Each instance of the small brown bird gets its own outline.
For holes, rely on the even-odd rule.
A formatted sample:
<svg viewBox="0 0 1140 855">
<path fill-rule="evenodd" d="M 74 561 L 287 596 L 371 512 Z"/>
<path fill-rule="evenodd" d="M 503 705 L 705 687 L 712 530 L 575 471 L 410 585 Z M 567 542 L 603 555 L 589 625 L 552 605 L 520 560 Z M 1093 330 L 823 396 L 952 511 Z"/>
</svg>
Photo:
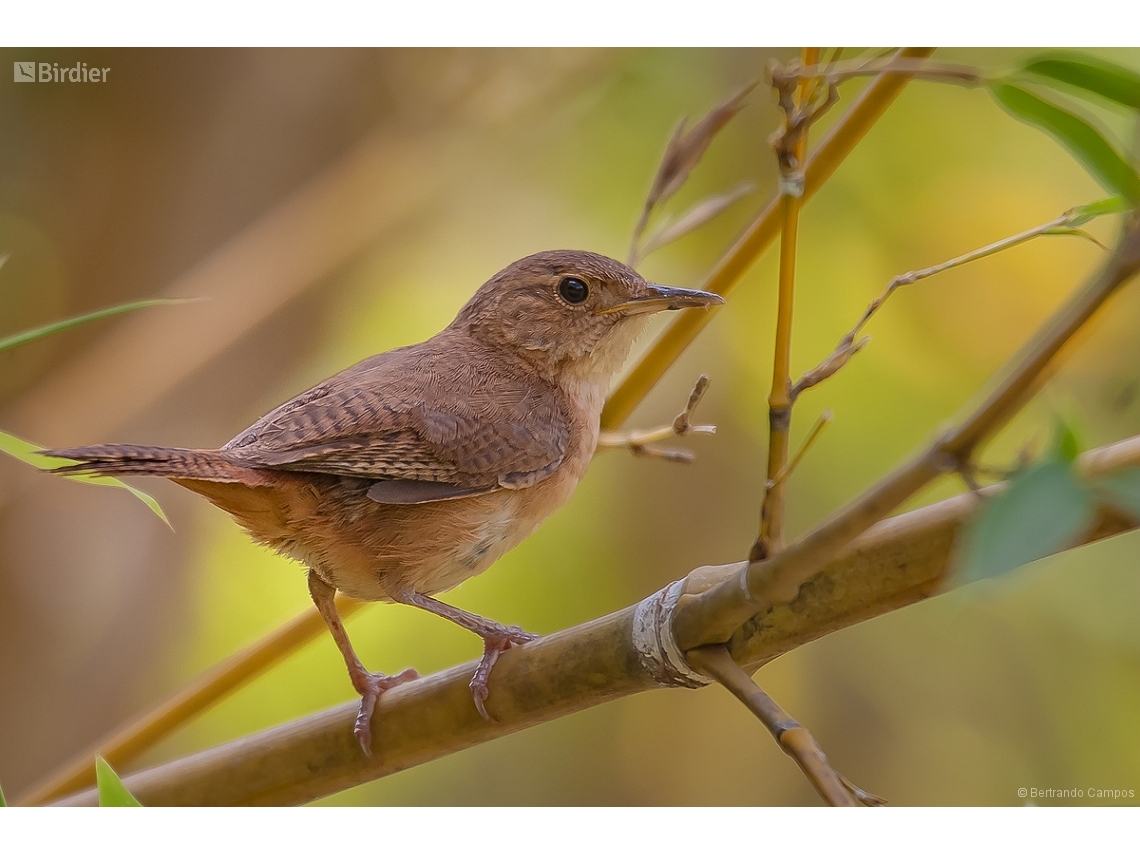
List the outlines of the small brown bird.
<svg viewBox="0 0 1140 855">
<path fill-rule="evenodd" d="M 364 360 L 278 407 L 217 451 L 122 445 L 104 445 L 47 451 L 50 456 L 82 461 L 57 472 L 161 475 L 201 495 L 230 514 L 257 540 L 307 565 L 310 593 L 346 662 L 352 683 L 362 700 L 354 731 L 365 753 L 370 753 L 372 713 L 380 693 L 417 676 L 411 669 L 391 677 L 367 671 L 354 652 L 333 602 L 336 589 L 363 600 L 399 602 L 425 609 L 481 636 L 485 652 L 470 684 L 476 708 L 486 718 L 487 678 L 500 652 L 537 637 L 455 608 L 432 597 L 481 572 L 534 531 L 547 516 L 568 500 L 596 450 L 601 410 L 607 391 L 651 312 L 723 303 L 716 294 L 649 284 L 631 268 L 607 257 L 580 251 L 549 251 L 518 260 L 483 284 L 446 329 L 423 343 L 391 350 Z"/>
</svg>

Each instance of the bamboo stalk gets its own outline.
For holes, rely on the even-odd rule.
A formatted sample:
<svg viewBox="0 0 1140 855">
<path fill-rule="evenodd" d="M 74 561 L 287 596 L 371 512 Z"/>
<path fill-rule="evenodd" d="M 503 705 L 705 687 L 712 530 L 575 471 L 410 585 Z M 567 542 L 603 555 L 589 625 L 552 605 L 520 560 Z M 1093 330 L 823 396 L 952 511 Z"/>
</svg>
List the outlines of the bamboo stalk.
<svg viewBox="0 0 1140 855">
<path fill-rule="evenodd" d="M 802 169 L 807 150 L 808 128 L 806 121 L 801 128 L 797 112 L 807 110 L 814 81 L 802 78 L 798 85 L 798 97 L 793 101 L 790 93 L 780 99 L 785 111 L 785 129 L 775 144 L 781 172 L 779 209 L 781 238 L 778 280 L 778 296 L 772 384 L 768 398 L 769 412 L 769 437 L 765 486 L 760 515 L 760 531 L 750 554 L 751 560 L 761 560 L 782 550 L 784 546 L 784 500 L 786 484 L 779 476 L 788 466 L 793 398 L 791 394 L 791 344 L 799 215 L 804 189 Z M 803 48 L 802 65 L 813 66 L 819 61 L 820 48 Z"/>
</svg>

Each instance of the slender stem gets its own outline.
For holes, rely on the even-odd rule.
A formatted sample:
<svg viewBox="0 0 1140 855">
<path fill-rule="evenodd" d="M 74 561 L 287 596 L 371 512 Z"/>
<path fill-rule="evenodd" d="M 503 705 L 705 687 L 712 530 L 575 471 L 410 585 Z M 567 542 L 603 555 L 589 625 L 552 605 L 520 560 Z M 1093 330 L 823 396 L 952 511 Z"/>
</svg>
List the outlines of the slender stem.
<svg viewBox="0 0 1140 855">
<path fill-rule="evenodd" d="M 892 295 L 898 289 L 946 271 L 992 255 L 1050 233 L 1054 230 L 1068 226 L 1080 216 L 1080 209 L 1074 208 L 1048 222 L 923 269 L 908 272 L 895 277 L 890 281 L 882 294 L 870 303 L 852 329 L 844 335 L 832 353 L 816 367 L 806 372 L 792 387 L 792 400 L 797 399 L 800 393 L 817 385 L 835 374 L 856 353 L 870 341 L 869 337 L 856 341 L 857 336 Z"/>
<path fill-rule="evenodd" d="M 832 768 L 826 756 L 810 732 L 784 711 L 733 659 L 724 645 L 715 645 L 689 650 L 687 657 L 691 664 L 715 679 L 735 696 L 764 724 L 783 751 L 795 761 L 809 781 L 828 805 L 853 807 L 858 804 L 856 792 L 866 799 L 865 804 L 884 804 L 882 800 L 868 794 L 852 785 Z"/>
<path fill-rule="evenodd" d="M 988 78 L 977 68 L 960 64 L 927 62 L 923 58 L 918 60 L 901 58 L 897 56 L 884 63 L 877 59 L 842 62 L 833 61 L 823 65 L 804 63 L 782 67 L 773 72 L 773 78 L 778 81 L 795 80 L 824 80 L 831 84 L 840 83 L 858 77 L 878 74 L 888 71 L 903 71 L 916 78 L 971 87 L 986 83 Z"/>
<path fill-rule="evenodd" d="M 784 545 L 784 505 L 785 482 L 777 476 L 787 468 L 792 410 L 790 367 L 796 260 L 799 215 L 804 187 L 802 167 L 807 152 L 808 124 L 806 117 L 814 81 L 806 78 L 798 82 L 798 98 L 793 98 L 790 89 L 780 93 L 779 100 L 785 112 L 785 129 L 774 145 L 781 171 L 780 204 L 781 237 L 778 282 L 778 299 L 772 385 L 769 397 L 769 437 L 766 484 L 761 510 L 759 535 L 751 551 L 751 560 L 760 560 L 780 551 Z M 819 60 L 820 48 L 803 48 L 802 64 L 812 66 Z"/>
<path fill-rule="evenodd" d="M 814 195 L 866 133 L 878 120 L 909 81 L 910 75 L 905 72 L 886 72 L 871 81 L 848 111 L 832 128 L 806 163 L 805 170 L 804 201 Z M 602 416 L 602 428 L 612 430 L 621 425 L 714 315 L 716 308 L 699 312 L 685 313 L 671 324 L 610 397 Z M 701 287 L 723 295 L 727 294 L 777 235 L 779 227 L 779 197 L 769 204 L 718 262 Z M 933 52 L 933 48 L 906 48 L 896 54 L 900 57 L 927 57 Z"/>
<path fill-rule="evenodd" d="M 832 419 L 834 415 L 829 408 L 823 412 L 813 426 L 800 448 L 785 467 L 778 473 L 774 479 L 776 483 L 785 481 L 795 470 L 823 430 Z"/>
<path fill-rule="evenodd" d="M 923 269 L 907 272 L 892 279 L 882 295 L 870 304 L 856 325 L 844 338 L 844 342 L 852 342 L 866 324 L 898 288 L 911 284 L 977 260 L 994 255 L 1005 250 L 1045 235 L 1051 230 L 1069 225 L 1074 218 L 1073 212 L 1068 212 L 1046 223 L 994 242 L 985 246 Z"/>
</svg>

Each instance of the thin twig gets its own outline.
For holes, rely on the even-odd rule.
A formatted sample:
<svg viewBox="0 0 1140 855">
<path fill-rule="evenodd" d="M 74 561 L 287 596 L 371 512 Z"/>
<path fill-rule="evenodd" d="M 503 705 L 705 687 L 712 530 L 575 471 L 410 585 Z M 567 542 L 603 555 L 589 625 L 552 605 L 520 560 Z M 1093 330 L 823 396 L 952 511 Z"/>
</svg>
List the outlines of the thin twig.
<svg viewBox="0 0 1140 855">
<path fill-rule="evenodd" d="M 1073 208 L 1048 222 L 931 266 L 894 277 L 881 295 L 870 303 L 856 324 L 840 341 L 833 352 L 816 367 L 806 372 L 792 387 L 793 401 L 802 392 L 822 382 L 833 375 L 870 341 L 869 335 L 856 341 L 856 337 L 896 290 L 949 270 L 993 255 L 1036 238 L 1056 234 L 1079 234 L 1105 249 L 1104 245 L 1080 229 L 1070 229 L 1071 224 L 1078 221 L 1085 222 L 1087 218 L 1080 208 Z"/>
<path fill-rule="evenodd" d="M 733 659 L 724 645 L 714 645 L 688 651 L 687 657 L 692 665 L 715 679 L 735 696 L 764 724 L 783 751 L 794 760 L 825 802 L 831 806 L 884 805 L 885 801 L 853 785 L 831 767 L 826 756 L 810 732 L 784 711 Z"/>
<path fill-rule="evenodd" d="M 651 444 L 674 437 L 716 434 L 716 425 L 694 425 L 691 420 L 694 412 L 706 392 L 710 382 L 707 375 L 700 375 L 684 408 L 669 425 L 649 429 L 626 432 L 603 431 L 599 435 L 597 445 L 599 449 L 625 448 L 636 456 L 654 457 L 674 462 L 691 462 L 696 457 L 692 452 L 681 449 L 660 449 Z"/>
<path fill-rule="evenodd" d="M 884 63 L 876 60 L 864 61 L 830 62 L 825 65 L 794 62 L 783 66 L 774 64 L 769 72 L 775 86 L 780 86 L 790 81 L 819 80 L 829 85 L 837 85 L 853 78 L 890 72 L 904 72 L 916 78 L 967 86 L 980 86 L 989 80 L 978 68 L 958 64 L 933 62 L 923 59 L 893 58 Z"/>
<path fill-rule="evenodd" d="M 865 336 L 857 341 L 844 338 L 832 353 L 816 367 L 805 372 L 797 382 L 792 386 L 791 397 L 795 401 L 802 392 L 821 383 L 835 374 L 856 354 L 872 341 L 870 336 Z"/>
<path fill-rule="evenodd" d="M 832 411 L 828 409 L 822 413 L 813 426 L 804 442 L 788 464 L 777 474 L 774 480 L 777 484 L 785 481 L 796 469 L 807 452 L 833 417 Z"/>
</svg>

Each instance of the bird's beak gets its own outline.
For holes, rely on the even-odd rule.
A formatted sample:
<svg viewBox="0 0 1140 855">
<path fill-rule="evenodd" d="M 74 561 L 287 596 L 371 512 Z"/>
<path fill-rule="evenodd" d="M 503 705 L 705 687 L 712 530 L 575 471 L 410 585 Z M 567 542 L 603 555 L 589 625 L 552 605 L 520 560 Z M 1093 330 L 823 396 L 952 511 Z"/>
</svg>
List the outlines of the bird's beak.
<svg viewBox="0 0 1140 855">
<path fill-rule="evenodd" d="M 628 315 L 656 312 L 666 310 L 675 310 L 692 307 L 707 307 L 724 304 L 724 299 L 716 294 L 699 290 L 677 288 L 648 283 L 645 293 L 630 300 L 600 310 L 599 314 L 620 313 Z"/>
</svg>

